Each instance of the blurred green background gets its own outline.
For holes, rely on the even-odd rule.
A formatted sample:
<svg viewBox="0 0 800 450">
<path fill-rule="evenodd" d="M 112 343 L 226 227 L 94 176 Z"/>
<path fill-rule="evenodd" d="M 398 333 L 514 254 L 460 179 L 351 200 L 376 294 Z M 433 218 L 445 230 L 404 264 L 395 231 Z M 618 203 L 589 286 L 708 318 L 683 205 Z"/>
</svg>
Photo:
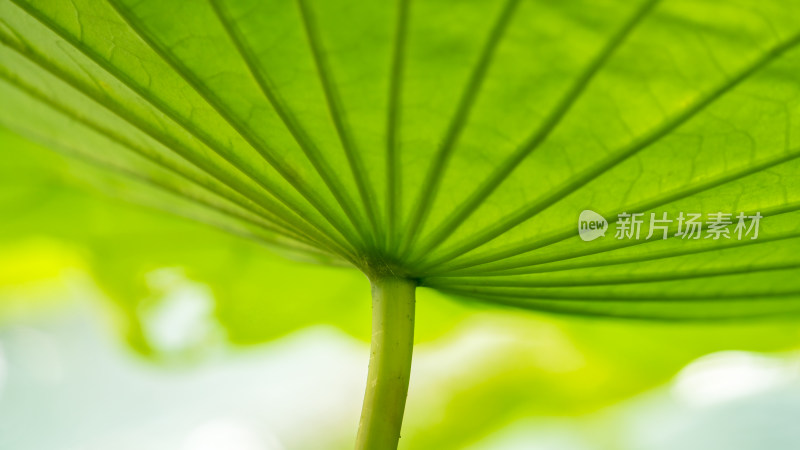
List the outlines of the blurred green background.
<svg viewBox="0 0 800 450">
<path fill-rule="evenodd" d="M 358 271 L 294 261 L 255 242 L 148 207 L 94 191 L 71 162 L 3 129 L 0 133 L 0 361 L 0 448 L 33 450 L 168 449 L 196 450 L 347 449 L 352 445 L 367 371 L 369 320 L 368 282 Z M 569 318 L 461 304 L 426 289 L 419 290 L 415 359 L 401 447 L 409 449 L 771 449 L 800 449 L 800 431 L 793 419 L 800 414 L 798 326 L 791 321 L 678 324 Z"/>
</svg>

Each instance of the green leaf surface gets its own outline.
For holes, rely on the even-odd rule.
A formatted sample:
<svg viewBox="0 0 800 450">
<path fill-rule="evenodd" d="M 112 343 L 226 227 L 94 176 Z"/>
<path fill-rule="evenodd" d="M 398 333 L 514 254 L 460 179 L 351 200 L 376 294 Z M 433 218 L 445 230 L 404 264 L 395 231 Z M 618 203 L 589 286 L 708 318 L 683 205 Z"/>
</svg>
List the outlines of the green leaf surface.
<svg viewBox="0 0 800 450">
<path fill-rule="evenodd" d="M 0 123 L 82 161 L 87 178 L 113 194 L 173 211 L 318 262 L 356 267 L 369 275 L 387 271 L 419 280 L 419 284 L 466 299 L 560 313 L 672 320 L 723 319 L 794 314 L 800 311 L 800 186 L 797 135 L 800 5 L 783 1 L 489 1 L 399 0 L 395 2 L 299 0 L 295 2 L 223 1 L 194 2 L 76 0 L 69 2 L 11 0 L 0 3 Z M 667 213 L 674 218 L 681 212 L 763 214 L 758 239 L 614 239 L 619 212 Z M 605 238 L 582 242 L 575 227 L 577 215 L 589 208 L 610 220 Z"/>
<path fill-rule="evenodd" d="M 306 263 L 321 260 L 325 255 L 300 253 L 292 247 L 268 243 L 240 228 L 232 235 L 166 212 L 154 211 L 153 193 L 145 185 L 115 184 L 103 177 L 106 168 L 98 170 L 74 158 L 63 157 L 6 130 L 0 129 L 0 144 L 3 163 L 0 172 L 0 326 L 15 322 L 18 313 L 42 313 L 63 306 L 78 293 L 83 302 L 93 294 L 80 280 L 87 275 L 101 291 L 101 297 L 109 297 L 119 333 L 141 354 L 167 362 L 184 356 L 160 347 L 147 336 L 148 310 L 168 302 L 169 287 L 153 278 L 160 272 L 174 275 L 183 283 L 197 283 L 209 290 L 212 310 L 208 322 L 220 326 L 226 340 L 238 346 L 264 343 L 313 325 L 329 324 L 359 339 L 369 340 L 369 292 L 367 280 L 359 272 L 335 265 L 336 260 L 324 265 Z M 427 342 L 441 336 L 470 313 L 452 302 L 437 301 L 434 294 L 420 308 L 426 318 L 417 323 L 416 341 Z M 95 187 L 104 182 L 104 195 L 98 195 Z M 116 199 L 141 200 L 138 205 Z M 313 308 L 302 299 L 314 298 Z M 130 192 L 133 186 L 144 192 Z"/>
</svg>

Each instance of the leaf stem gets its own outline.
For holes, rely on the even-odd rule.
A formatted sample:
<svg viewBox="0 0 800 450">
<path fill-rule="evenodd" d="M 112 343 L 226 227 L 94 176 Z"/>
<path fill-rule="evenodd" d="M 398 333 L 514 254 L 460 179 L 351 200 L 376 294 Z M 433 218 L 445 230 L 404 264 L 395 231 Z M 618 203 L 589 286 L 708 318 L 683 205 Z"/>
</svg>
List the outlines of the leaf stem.
<svg viewBox="0 0 800 450">
<path fill-rule="evenodd" d="M 413 347 L 415 296 L 416 281 L 394 277 L 377 277 L 372 279 L 372 337 L 370 359 L 367 383 L 356 444 L 356 450 L 392 450 L 397 448 L 408 388 Z"/>
</svg>

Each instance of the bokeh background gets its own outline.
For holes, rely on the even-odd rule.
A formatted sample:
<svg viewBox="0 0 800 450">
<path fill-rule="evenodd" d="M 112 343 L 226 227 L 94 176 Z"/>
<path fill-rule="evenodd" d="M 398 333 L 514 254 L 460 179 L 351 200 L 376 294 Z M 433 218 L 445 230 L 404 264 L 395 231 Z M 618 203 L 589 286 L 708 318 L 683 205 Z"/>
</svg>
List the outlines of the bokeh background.
<svg viewBox="0 0 800 450">
<path fill-rule="evenodd" d="M 368 281 L 356 270 L 308 264 L 254 242 L 136 202 L 137 194 L 105 184 L 102 195 L 78 164 L 0 128 L 0 450 L 209 450 L 348 449 L 354 440 L 367 370 L 370 306 Z M 406 449 L 687 450 L 800 449 L 800 330 L 794 320 L 711 323 L 669 323 L 569 318 L 462 303 L 420 288 L 414 363 L 401 447 Z"/>
</svg>

